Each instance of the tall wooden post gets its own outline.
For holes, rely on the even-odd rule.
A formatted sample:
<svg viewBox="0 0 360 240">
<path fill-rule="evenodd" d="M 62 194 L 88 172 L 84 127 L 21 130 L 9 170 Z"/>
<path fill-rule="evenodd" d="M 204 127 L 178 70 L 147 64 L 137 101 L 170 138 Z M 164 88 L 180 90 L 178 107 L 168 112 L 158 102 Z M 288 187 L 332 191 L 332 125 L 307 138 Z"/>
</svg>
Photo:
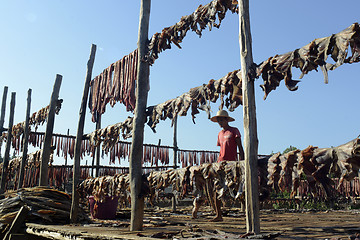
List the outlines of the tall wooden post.
<svg viewBox="0 0 360 240">
<path fill-rule="evenodd" d="M 3 131 L 4 119 L 5 117 L 6 103 L 8 88 L 6 85 L 4 88 L 2 102 L 1 112 L 0 119 L 0 137 Z"/>
<path fill-rule="evenodd" d="M 81 146 L 83 138 L 83 132 L 86 112 L 86 108 L 89 92 L 90 83 L 92 75 L 92 71 L 95 58 L 96 49 L 96 45 L 92 43 L 90 57 L 87 64 L 87 70 L 85 83 L 81 105 L 79 114 L 79 118 L 77 134 L 75 142 L 74 164 L 73 165 L 73 177 L 72 198 L 72 202 L 70 215 L 70 219 L 73 224 L 77 222 L 79 206 L 79 195 L 77 191 L 78 186 L 80 181 L 80 164 Z"/>
<path fill-rule="evenodd" d="M 97 145 L 95 152 L 96 152 L 95 156 L 96 164 L 96 169 L 95 176 L 98 177 L 99 177 L 100 165 L 100 158 L 101 152 L 100 154 L 101 149 L 100 144 L 98 147 Z M 96 129 L 101 129 L 101 114 L 97 119 L 96 125 Z"/>
<path fill-rule="evenodd" d="M 246 206 L 246 224 L 248 233 L 252 232 L 257 234 L 260 233 L 259 206 L 258 179 L 257 163 L 258 147 L 256 113 L 254 85 L 254 78 L 248 73 L 253 64 L 252 49 L 252 43 L 250 27 L 249 8 L 249 0 L 239 0 L 239 37 L 241 60 L 241 67 L 243 103 L 244 127 L 244 137 L 245 169 L 245 184 Z"/>
<path fill-rule="evenodd" d="M 28 143 L 29 137 L 29 123 L 31 104 L 31 95 L 32 91 L 30 88 L 28 91 L 27 104 L 26 117 L 25 119 L 23 145 L 23 150 L 21 164 L 20 168 L 19 175 L 18 189 L 22 188 L 23 183 L 24 179 L 25 170 L 25 166 L 27 162 Z"/>
<path fill-rule="evenodd" d="M 178 149 L 177 140 L 177 116 L 176 114 L 174 121 L 173 142 L 173 165 L 175 170 L 177 167 L 177 153 Z M 175 194 L 172 198 L 172 211 L 176 211 L 176 197 Z"/>
<path fill-rule="evenodd" d="M 9 121 L 7 138 L 6 145 L 5 153 L 3 163 L 1 179 L 0 188 L 0 194 L 3 194 L 6 190 L 6 185 L 8 173 L 9 155 L 11 145 L 12 137 L 12 130 L 14 117 L 15 101 L 16 93 L 14 92 L 12 92 L 11 97 L 10 108 L 10 112 Z"/>
<path fill-rule="evenodd" d="M 62 76 L 58 74 L 57 73 L 53 89 L 53 91 L 51 97 L 49 110 L 47 118 L 47 123 L 45 135 L 44 140 L 43 150 L 42 152 L 40 170 L 40 179 L 39 186 L 48 186 L 48 165 L 50 157 L 51 151 L 51 144 L 53 132 L 55 116 L 55 110 L 56 104 L 58 100 L 59 93 L 62 80 Z"/>
<path fill-rule="evenodd" d="M 141 193 L 142 177 L 142 163 L 143 139 L 145 119 L 149 82 L 149 63 L 144 61 L 144 57 L 148 50 L 148 44 L 147 46 L 151 0 L 141 0 L 141 5 L 139 21 L 138 42 L 138 66 L 137 77 L 136 100 L 136 104 L 134 114 L 134 119 L 132 137 L 132 142 L 130 156 L 130 178 L 131 200 L 131 210 L 130 231 L 137 231 L 142 230 L 144 210 L 144 197 Z"/>
</svg>

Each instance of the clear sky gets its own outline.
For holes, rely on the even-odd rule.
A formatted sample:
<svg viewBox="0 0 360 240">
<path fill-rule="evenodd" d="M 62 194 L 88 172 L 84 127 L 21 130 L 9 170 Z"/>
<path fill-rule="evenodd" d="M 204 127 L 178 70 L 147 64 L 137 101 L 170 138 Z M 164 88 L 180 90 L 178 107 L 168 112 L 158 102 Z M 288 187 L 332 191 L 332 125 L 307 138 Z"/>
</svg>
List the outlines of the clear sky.
<svg viewBox="0 0 360 240">
<path fill-rule="evenodd" d="M 63 78 L 59 97 L 64 100 L 60 114 L 56 116 L 54 132 L 64 134 L 70 129 L 70 135 L 76 135 L 80 106 L 84 85 L 87 61 L 89 57 L 91 44 L 97 45 L 93 77 L 100 73 L 111 64 L 136 49 L 137 45 L 140 0 L 123 1 L 107 0 L 102 1 L 86 0 L 71 1 L 67 0 L 14 0 L 10 1 L 0 0 L 1 5 L 0 24 L 1 33 L 0 42 L 0 97 L 4 86 L 9 86 L 6 117 L 4 127 L 8 127 L 10 92 L 16 92 L 15 123 L 25 120 L 27 90 L 32 88 L 32 99 L 31 112 L 35 112 L 49 104 L 56 74 L 61 74 Z M 323 73 L 314 71 L 304 76 L 296 92 L 289 92 L 282 82 L 278 89 L 270 93 L 267 99 L 263 100 L 264 94 L 259 86 L 262 82 L 261 78 L 255 81 L 259 148 L 259 155 L 282 151 L 291 145 L 303 149 L 310 145 L 321 147 L 337 146 L 356 138 L 360 133 L 360 112 L 358 108 L 360 84 L 359 80 L 360 64 L 345 64 L 333 71 L 329 72 L 329 84 L 324 84 Z M 360 1 L 346 0 L 339 2 L 324 0 L 313 1 L 263 0 L 250 0 L 250 12 L 254 62 L 258 64 L 272 56 L 292 51 L 307 44 L 316 38 L 326 37 L 341 31 L 359 20 Z M 238 15 L 228 12 L 219 29 L 204 30 L 201 39 L 193 32 L 189 31 L 179 50 L 176 46 L 160 54 L 154 65 L 150 69 L 150 90 L 148 98 L 148 105 L 155 105 L 178 96 L 213 79 L 219 79 L 234 70 L 241 68 L 238 35 Z M 178 118 L 178 145 L 180 149 L 218 150 L 216 139 L 220 129 L 218 125 L 208 120 L 206 112 L 201 112 L 193 125 L 190 115 Z M 182 16 L 191 14 L 200 4 L 207 4 L 211 0 L 199 0 L 167 1 L 153 0 L 151 7 L 149 38 L 155 33 L 178 22 Z M 157 144 L 159 140 L 165 145 L 172 145 L 173 137 L 172 123 L 168 120 L 159 122 L 155 135 L 146 124 L 144 143 Z M 108 105 L 101 125 L 105 126 L 123 121 L 132 114 L 127 112 L 117 103 L 113 109 Z M 243 135 L 243 110 L 241 106 L 229 114 L 237 120 L 232 125 L 238 127 Z M 91 133 L 95 127 L 87 110 L 84 133 Z M 212 114 L 216 115 L 218 104 L 212 104 Z M 294 70 L 294 80 L 299 77 L 298 71 Z M 45 131 L 45 125 L 38 130 Z"/>
</svg>

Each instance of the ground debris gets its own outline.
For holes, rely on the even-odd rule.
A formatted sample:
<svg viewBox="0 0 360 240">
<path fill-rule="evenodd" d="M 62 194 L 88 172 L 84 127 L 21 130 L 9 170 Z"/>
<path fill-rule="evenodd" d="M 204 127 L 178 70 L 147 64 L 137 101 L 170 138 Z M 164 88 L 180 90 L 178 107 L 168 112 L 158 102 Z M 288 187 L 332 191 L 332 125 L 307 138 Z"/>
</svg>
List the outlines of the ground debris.
<svg viewBox="0 0 360 240">
<path fill-rule="evenodd" d="M 235 239 L 274 239 L 282 234 L 280 232 L 276 233 L 268 233 L 260 234 L 256 235 L 251 233 L 247 234 L 241 235 L 234 233 L 226 232 L 218 229 L 214 230 L 206 230 L 202 229 L 197 225 L 192 225 L 190 224 L 180 231 L 168 231 L 170 232 L 161 231 L 150 235 L 146 235 L 141 233 L 137 234 L 138 237 L 146 237 L 162 239 L 188 239 L 190 240 L 195 239 L 200 240 Z"/>
</svg>

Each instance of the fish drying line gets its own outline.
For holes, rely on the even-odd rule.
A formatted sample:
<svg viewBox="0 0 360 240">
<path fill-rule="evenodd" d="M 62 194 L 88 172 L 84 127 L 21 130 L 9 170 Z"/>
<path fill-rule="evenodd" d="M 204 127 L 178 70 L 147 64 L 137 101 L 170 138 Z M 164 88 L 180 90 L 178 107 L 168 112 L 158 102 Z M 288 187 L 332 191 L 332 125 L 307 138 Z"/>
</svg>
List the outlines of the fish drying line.
<svg viewBox="0 0 360 240">
<path fill-rule="evenodd" d="M 264 98 L 279 85 L 283 78 L 288 89 L 292 91 L 297 90 L 298 81 L 292 79 L 291 67 L 299 67 L 303 75 L 320 67 L 324 74 L 325 82 L 328 82 L 327 70 L 333 70 L 344 63 L 353 63 L 359 61 L 359 47 L 360 43 L 358 22 L 339 33 L 325 38 L 316 39 L 307 45 L 288 53 L 271 57 L 256 67 L 254 73 L 257 78 L 262 77 L 265 82 L 261 86 L 265 93 Z M 242 103 L 241 79 L 240 70 L 235 70 L 219 80 L 210 80 L 208 84 L 196 87 L 176 98 L 147 108 L 148 125 L 155 131 L 156 124 L 161 120 L 170 119 L 174 120 L 176 115 L 185 116 L 190 108 L 193 121 L 199 110 L 205 110 L 210 118 L 210 102 L 216 102 L 219 97 L 221 101 L 221 107 L 226 106 L 231 112 Z M 160 52 L 170 48 L 171 42 L 179 47 L 188 30 L 191 29 L 201 36 L 201 32 L 207 25 L 211 31 L 211 26 L 219 27 L 227 9 L 236 12 L 236 4 L 229 5 L 229 0 L 225 5 L 221 5 L 221 1 L 214 1 L 204 6 L 200 6 L 193 14 L 183 17 L 180 22 L 168 28 L 164 28 L 161 34 L 157 33 L 152 36 L 149 46 L 148 59 L 152 64 Z M 115 70 L 122 66 L 126 71 L 128 63 L 134 62 L 129 55 L 135 55 L 135 51 L 112 65 L 94 79 L 103 79 L 107 82 L 97 83 L 108 87 L 114 71 L 114 76 L 128 75 Z M 60 155 L 59 150 L 63 151 L 62 157 L 67 158 L 68 153 L 73 157 L 74 137 L 54 135 L 57 148 L 57 155 Z M 124 139 L 131 137 L 132 123 L 133 117 L 128 117 L 125 122 L 117 123 L 114 127 L 120 128 Z M 44 113 L 49 106 L 32 115 L 32 124 L 36 127 L 46 120 Z M 213 10 L 220 6 L 223 10 L 218 25 L 214 22 L 216 17 Z M 13 127 L 14 137 L 22 134 L 22 122 Z M 112 145 L 113 138 L 104 138 L 105 149 L 109 150 Z M 34 146 L 41 146 L 42 138 L 30 137 Z M 13 139 L 13 147 L 19 151 L 20 142 L 19 137 Z M 199 16 L 211 16 L 212 21 L 206 18 L 208 22 L 199 23 Z M 326 63 L 328 56 L 335 60 L 335 64 Z M 353 56 L 347 57 L 348 49 L 349 45 Z M 90 144 L 85 143 L 87 152 L 94 150 L 89 148 Z M 117 154 L 111 153 L 112 163 Z M 60 138 L 68 138 L 66 142 Z M 179 151 L 180 159 L 183 152 Z M 120 147 L 113 146 L 113 150 Z M 193 20 L 192 25 L 189 20 Z M 112 102 L 114 104 L 115 98 Z"/>
<path fill-rule="evenodd" d="M 360 182 L 357 176 L 360 166 L 360 139 L 357 138 L 349 142 L 334 148 L 320 148 L 311 146 L 302 150 L 298 149 L 285 154 L 278 153 L 271 156 L 261 156 L 258 172 L 262 200 L 266 200 L 266 192 L 291 192 L 291 197 L 308 198 L 309 194 L 318 199 L 333 199 L 340 196 L 345 197 L 360 197 Z M 159 171 L 144 172 L 143 177 L 144 194 L 148 195 L 150 203 L 163 198 L 165 189 L 170 187 L 174 195 L 181 199 L 187 197 L 211 198 L 207 187 L 219 193 L 220 198 L 228 200 L 239 201 L 243 192 L 244 174 L 244 161 L 228 161 L 219 163 L 204 163 L 193 166 L 189 165 L 179 169 L 171 169 Z M 119 205 L 128 207 L 129 187 L 129 177 L 128 172 L 111 176 L 103 176 L 84 180 L 79 187 L 82 196 L 93 195 L 97 200 L 102 201 L 107 197 L 119 197 Z M 329 175 L 334 176 L 330 180 Z M 333 181 L 337 183 L 335 186 Z"/>
<path fill-rule="evenodd" d="M 321 148 L 310 146 L 302 150 L 297 149 L 285 154 L 277 153 L 271 156 L 268 161 L 268 185 L 276 192 L 290 192 L 292 198 L 299 192 L 304 195 L 311 193 L 314 197 L 318 197 L 319 186 L 320 187 L 322 196 L 333 199 L 340 190 L 348 196 L 350 193 L 350 182 L 353 181 L 352 185 L 352 193 L 358 196 L 360 195 L 360 189 L 359 180 L 354 180 L 358 175 L 360 167 L 360 137 L 336 147 L 326 148 Z M 306 188 L 301 184 L 302 179 L 306 180 L 307 184 Z M 332 180 L 337 178 L 336 183 Z M 346 179 L 348 184 L 343 183 Z M 346 186 L 345 191 L 343 186 Z"/>
<path fill-rule="evenodd" d="M 24 135 L 25 127 L 25 121 L 24 121 L 17 124 L 13 125 L 12 130 L 12 146 L 15 150 L 16 153 L 19 153 L 20 149 L 22 149 L 23 139 L 20 137 Z M 50 105 L 49 105 L 33 113 L 29 119 L 29 131 L 31 131 L 30 126 L 34 126 L 35 128 L 35 134 L 39 125 L 43 125 L 46 121 L 48 116 Z M 59 114 L 62 105 L 63 99 L 59 99 L 56 103 L 55 110 L 55 114 Z M 4 140 L 5 142 L 7 138 L 7 133 L 3 132 L 1 136 L 0 137 L 0 146 Z M 2 130 L 7 131 L 9 130 L 5 128 L 4 128 Z M 40 140 L 39 139 L 38 144 L 40 144 Z M 41 142 L 41 144 L 43 140 L 42 138 Z"/>
<path fill-rule="evenodd" d="M 345 63 L 352 64 L 360 61 L 360 29 L 358 23 L 354 23 L 346 29 L 336 34 L 323 38 L 316 39 L 303 47 L 287 53 L 270 57 L 265 61 L 258 65 L 254 66 L 253 74 L 257 78 L 262 77 L 264 83 L 260 85 L 265 93 L 264 98 L 265 100 L 269 93 L 280 85 L 281 80 L 284 80 L 287 87 L 290 91 L 294 91 L 298 89 L 297 85 L 299 80 L 292 80 L 292 67 L 296 67 L 300 69 L 302 73 L 300 79 L 307 73 L 320 67 L 324 75 L 325 82 L 328 83 L 328 70 L 333 70 Z M 193 121 L 195 123 L 195 116 L 201 110 L 206 111 L 210 119 L 210 102 L 214 103 L 220 98 L 221 101 L 220 108 L 227 107 L 230 111 L 234 111 L 238 106 L 242 104 L 242 82 L 240 70 L 234 70 L 218 80 L 211 79 L 208 83 L 194 88 L 178 97 L 157 105 L 146 107 L 147 123 L 154 132 L 159 120 L 165 120 L 169 117 L 173 122 L 176 116 L 186 116 L 190 107 Z M 122 125 L 126 125 L 126 133 L 122 135 L 125 139 L 131 136 L 132 123 L 133 117 L 128 117 L 125 122 L 117 124 Z M 336 62 L 334 64 L 326 62 L 329 56 Z M 351 52 L 351 56 L 347 57 L 349 45 Z"/>
</svg>

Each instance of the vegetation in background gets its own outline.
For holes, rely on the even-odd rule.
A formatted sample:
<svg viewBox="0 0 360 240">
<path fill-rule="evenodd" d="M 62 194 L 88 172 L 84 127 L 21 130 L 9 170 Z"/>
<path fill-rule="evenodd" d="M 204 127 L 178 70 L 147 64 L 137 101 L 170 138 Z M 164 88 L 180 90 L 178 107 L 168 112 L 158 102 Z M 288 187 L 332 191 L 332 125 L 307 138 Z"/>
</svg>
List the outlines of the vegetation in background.
<svg viewBox="0 0 360 240">
<path fill-rule="evenodd" d="M 297 148 L 293 146 L 290 145 L 289 147 L 284 150 L 282 154 L 285 154 L 292 151 L 297 150 Z"/>
</svg>

